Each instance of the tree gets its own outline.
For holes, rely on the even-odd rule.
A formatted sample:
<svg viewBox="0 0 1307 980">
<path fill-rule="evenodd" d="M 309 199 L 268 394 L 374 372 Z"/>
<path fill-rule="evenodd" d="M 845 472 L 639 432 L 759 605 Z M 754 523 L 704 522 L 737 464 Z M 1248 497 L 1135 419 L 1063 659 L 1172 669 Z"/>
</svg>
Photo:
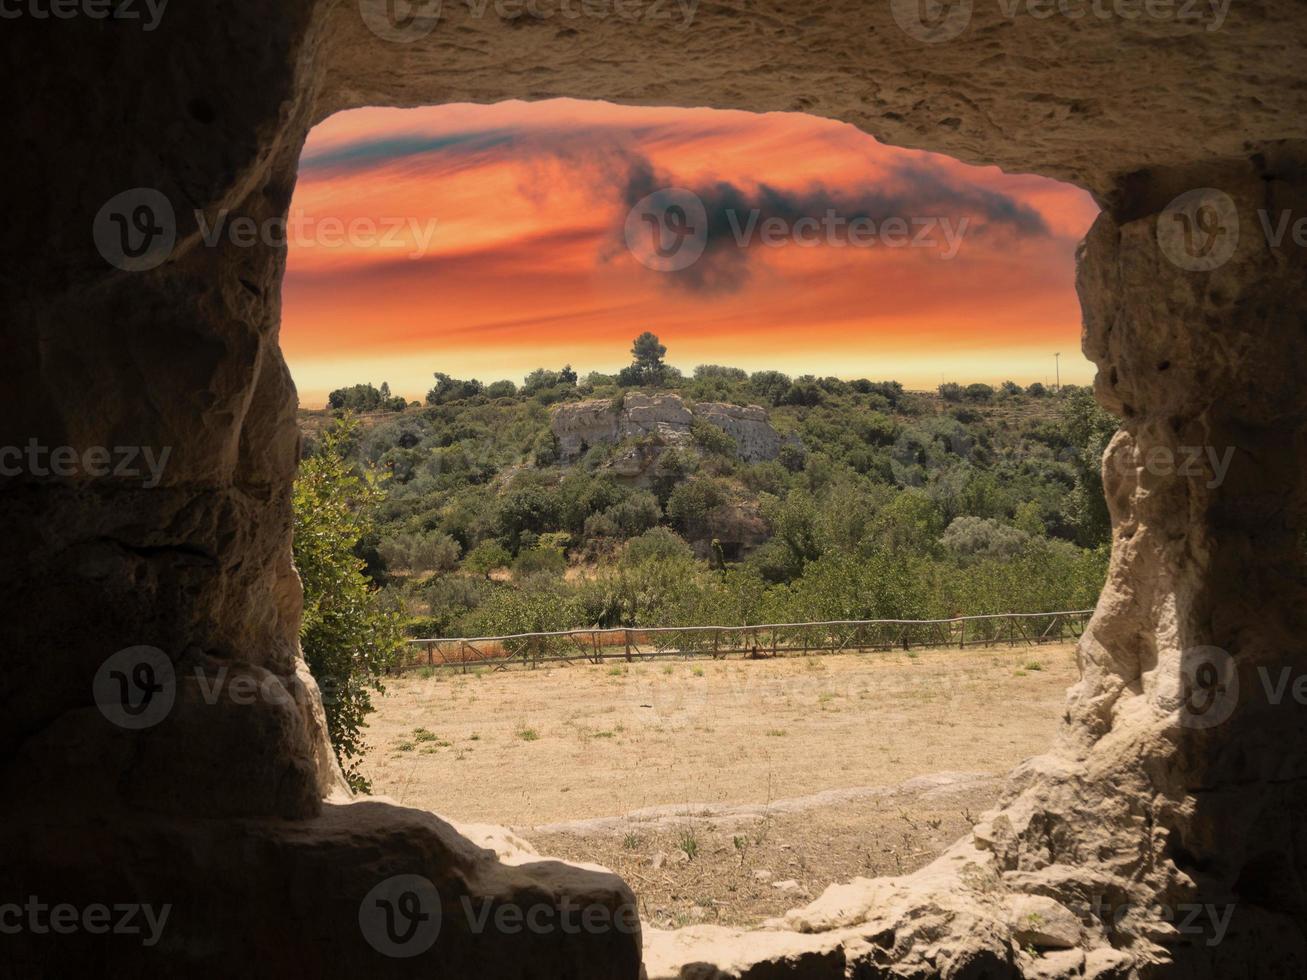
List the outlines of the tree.
<svg viewBox="0 0 1307 980">
<path fill-rule="evenodd" d="M 392 396 L 388 383 L 383 382 L 378 390 L 369 383 L 360 384 L 333 390 L 328 397 L 328 408 L 337 411 L 365 412 L 382 410 L 389 411 L 401 411 L 408 405 L 402 396 Z"/>
<path fill-rule="evenodd" d="M 466 380 L 456 379 L 442 372 L 435 372 L 436 385 L 427 392 L 426 401 L 428 405 L 440 405 L 477 396 L 482 393 L 483 389 L 482 383 L 475 379 Z"/>
<path fill-rule="evenodd" d="M 402 649 L 403 635 L 399 615 L 363 573 L 364 563 L 355 555 L 359 541 L 375 532 L 374 512 L 383 495 L 370 478 L 355 471 L 345 457 L 342 447 L 348 443 L 358 423 L 348 416 L 323 433 L 320 449 L 302 462 L 292 495 L 294 527 L 293 552 L 304 595 L 300 637 L 307 666 L 322 688 L 327 726 L 335 754 L 352 789 L 366 792 L 370 786 L 357 770 L 366 747 L 361 735 L 365 716 L 373 710 L 371 691 L 381 691 L 380 677 Z"/>
<path fill-rule="evenodd" d="M 646 331 L 634 339 L 632 350 L 635 366 L 648 376 L 660 376 L 664 367 L 663 357 L 666 353 L 667 349 L 652 332 Z"/>
<path fill-rule="evenodd" d="M 489 578 L 492 572 L 509 567 L 512 561 L 512 554 L 498 542 L 492 539 L 488 539 L 480 543 L 467 554 L 462 563 L 462 567 L 466 570 Z"/>
<path fill-rule="evenodd" d="M 1110 518 L 1101 477 L 1102 460 L 1107 446 L 1118 427 L 1118 419 L 1098 406 L 1090 389 L 1079 389 L 1066 395 L 1060 410 L 1061 420 L 1069 444 L 1076 450 L 1071 461 L 1075 476 L 1075 484 L 1069 497 L 1067 511 L 1079 543 L 1088 548 L 1108 543 L 1111 535 Z"/>
</svg>

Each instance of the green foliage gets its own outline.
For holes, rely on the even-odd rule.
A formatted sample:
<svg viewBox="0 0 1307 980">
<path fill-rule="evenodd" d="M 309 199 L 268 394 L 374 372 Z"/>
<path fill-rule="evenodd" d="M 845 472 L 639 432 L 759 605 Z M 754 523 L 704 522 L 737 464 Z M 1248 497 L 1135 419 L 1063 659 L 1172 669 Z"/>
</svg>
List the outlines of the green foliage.
<svg viewBox="0 0 1307 980">
<path fill-rule="evenodd" d="M 470 380 L 460 380 L 440 372 L 435 372 L 436 385 L 426 393 L 426 401 L 427 405 L 441 405 L 475 397 L 481 394 L 483 389 L 482 383 L 474 379 Z"/>
<path fill-rule="evenodd" d="M 1077 542 L 1087 547 L 1096 547 L 1110 541 L 1110 517 L 1103 492 L 1101 478 L 1101 463 L 1108 444 L 1118 428 L 1118 420 L 1098 406 L 1091 392 L 1085 388 L 1067 392 L 1062 403 L 1061 418 L 1068 442 L 1078 452 L 1072 453 L 1075 481 L 1068 505 L 1070 523 L 1075 529 Z"/>
<path fill-rule="evenodd" d="M 737 447 L 734 439 L 720 427 L 695 416 L 691 424 L 691 433 L 697 446 L 706 453 L 713 453 L 732 458 L 737 454 Z"/>
<path fill-rule="evenodd" d="M 347 417 L 324 433 L 319 451 L 302 462 L 292 497 L 294 521 L 293 553 L 304 591 L 300 637 L 307 665 L 322 689 L 328 731 L 338 759 L 352 787 L 363 791 L 369 787 L 357 769 L 366 746 L 361 738 L 366 716 L 372 709 L 371 691 L 381 690 L 380 677 L 401 650 L 403 635 L 400 616 L 389 600 L 363 574 L 363 564 L 353 550 L 373 528 L 374 512 L 383 494 L 367 476 L 358 472 L 343 456 L 343 447 L 355 432 L 356 423 Z"/>
<path fill-rule="evenodd" d="M 494 571 L 506 568 L 512 563 L 512 554 L 496 540 L 485 540 L 480 543 L 468 553 L 462 564 L 463 568 L 475 574 L 487 576 Z"/>
<path fill-rule="evenodd" d="M 954 519 L 941 537 L 941 543 L 950 552 L 964 558 L 987 557 L 1011 557 L 1020 553 L 1029 542 L 1030 536 L 1023 531 L 994 519 L 965 515 Z"/>
<path fill-rule="evenodd" d="M 328 396 L 328 408 L 339 411 L 363 412 L 380 411 L 403 411 L 408 405 L 403 397 L 391 395 L 388 383 L 383 382 L 378 390 L 370 384 L 360 384 L 334 390 Z"/>
<path fill-rule="evenodd" d="M 713 510 L 725 502 L 726 498 L 718 484 L 711 478 L 696 476 L 678 484 L 672 491 L 667 502 L 667 516 L 675 528 L 690 539 L 702 538 L 710 533 L 709 518 Z"/>
<path fill-rule="evenodd" d="M 416 574 L 427 572 L 448 572 L 457 567 L 461 551 L 459 544 L 451 535 L 438 531 L 426 533 L 403 533 L 394 537 L 382 539 L 376 548 L 389 571 L 403 570 Z"/>
<path fill-rule="evenodd" d="M 623 381 L 677 390 L 685 398 L 766 406 L 783 443 L 776 460 L 746 464 L 723 431 L 697 419 L 685 444 L 656 435 L 590 446 L 579 461 L 560 461 L 547 406 L 576 397 L 608 399 L 620 410 L 624 395 L 611 376 L 539 369 L 515 393 L 509 381 L 482 386 L 440 375 L 427 405 L 376 421 L 339 442 L 339 450 L 359 465 L 388 475 L 374 526 L 358 537 L 353 553 L 408 606 L 410 628 L 431 635 L 488 634 L 585 625 L 687 625 L 873 616 L 893 618 L 1082 607 L 1092 603 L 1105 575 L 1108 529 L 1098 472 L 1102 448 L 1117 426 L 1084 389 L 1067 386 L 1055 395 L 1014 385 L 943 385 L 940 394 L 905 391 L 897 381 L 839 380 L 702 364 L 688 380 L 665 363 L 661 342 L 643 339 Z M 629 454 L 640 466 L 639 476 L 612 464 Z M 490 579 L 506 567 L 515 572 L 507 582 Z"/>
</svg>

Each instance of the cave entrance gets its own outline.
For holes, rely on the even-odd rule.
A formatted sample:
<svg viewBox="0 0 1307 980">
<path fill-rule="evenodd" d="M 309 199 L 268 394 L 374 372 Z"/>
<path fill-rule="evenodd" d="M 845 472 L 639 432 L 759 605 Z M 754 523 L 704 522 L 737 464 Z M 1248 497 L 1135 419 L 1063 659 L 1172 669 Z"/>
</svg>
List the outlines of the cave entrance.
<svg viewBox="0 0 1307 980">
<path fill-rule="evenodd" d="M 1070 186 L 882 145 L 848 126 L 804 116 L 622 107 L 565 101 L 344 112 L 311 133 L 301 159 L 284 296 L 282 346 L 301 393 L 300 421 L 311 458 L 342 414 L 357 416 L 344 453 L 352 465 L 379 475 L 382 500 L 357 551 L 369 577 L 402 607 L 408 641 L 364 734 L 371 747 L 355 763 L 373 791 L 457 820 L 506 824 L 548 853 L 611 866 L 636 888 L 647 923 L 666 928 L 700 921 L 751 927 L 854 875 L 905 873 L 929 862 L 995 802 L 1002 773 L 1047 745 L 1076 672 L 1072 645 L 1102 584 L 1107 530 L 1096 463 L 1112 421 L 1084 426 L 1090 365 L 1073 354 L 1079 314 L 1071 283 L 1074 247 L 1098 209 Z M 659 629 L 804 624 L 721 635 Z M 1060 618 L 958 620 L 1007 614 L 1074 613 Z"/>
</svg>

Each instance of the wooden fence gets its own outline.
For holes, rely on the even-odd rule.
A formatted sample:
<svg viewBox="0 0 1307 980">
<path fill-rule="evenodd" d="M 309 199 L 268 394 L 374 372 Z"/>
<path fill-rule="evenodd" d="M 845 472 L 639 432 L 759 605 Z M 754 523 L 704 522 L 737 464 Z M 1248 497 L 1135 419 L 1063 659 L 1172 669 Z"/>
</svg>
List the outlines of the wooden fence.
<svg viewBox="0 0 1307 980">
<path fill-rule="evenodd" d="M 543 663 L 601 663 L 607 660 L 632 662 L 664 658 L 727 657 L 733 655 L 750 658 L 873 650 L 1043 644 L 1079 638 L 1093 610 L 1000 614 L 933 620 L 859 620 L 737 626 L 696 626 L 640 628 L 595 628 L 471 638 L 426 638 L 409 640 L 409 648 L 395 670 L 429 667 L 466 670 L 483 667 L 501 670 L 513 665 L 535 667 Z"/>
</svg>

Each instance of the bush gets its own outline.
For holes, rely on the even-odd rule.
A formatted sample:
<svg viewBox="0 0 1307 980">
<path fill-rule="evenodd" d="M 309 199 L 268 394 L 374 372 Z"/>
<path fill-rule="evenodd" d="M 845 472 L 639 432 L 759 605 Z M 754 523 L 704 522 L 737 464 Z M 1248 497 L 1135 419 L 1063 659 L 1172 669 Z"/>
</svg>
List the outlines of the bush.
<svg viewBox="0 0 1307 980">
<path fill-rule="evenodd" d="M 426 404 L 431 405 L 441 405 L 474 397 L 481 394 L 483 389 L 482 383 L 474 379 L 470 380 L 461 380 L 437 371 L 434 375 L 437 383 L 426 395 Z"/>
<path fill-rule="evenodd" d="M 515 579 L 522 579 L 536 575 L 562 576 L 566 569 L 567 563 L 563 548 L 543 543 L 520 553 L 513 564 L 513 574 Z"/>
<path fill-rule="evenodd" d="M 696 477 L 678 485 L 672 491 L 667 502 L 667 516 L 674 526 L 690 539 L 703 538 L 709 534 L 708 518 L 711 511 L 726 501 L 720 489 L 710 478 Z"/>
<path fill-rule="evenodd" d="M 951 522 L 941 538 L 941 542 L 948 551 L 963 558 L 982 557 L 986 558 L 1011 557 L 1020 553 L 1030 541 L 1030 536 L 1025 532 L 996 520 L 967 515 L 958 517 Z"/>
<path fill-rule="evenodd" d="M 462 567 L 466 570 L 480 575 L 489 576 L 493 571 L 506 568 L 512 563 L 512 554 L 498 542 L 493 540 L 485 540 L 480 543 L 467 554 L 462 563 Z"/>
<path fill-rule="evenodd" d="M 388 571 L 402 570 L 416 574 L 427 572 L 446 572 L 456 568 L 461 551 L 459 544 L 451 535 L 437 531 L 424 534 L 403 534 L 379 541 L 378 551 Z"/>
<path fill-rule="evenodd" d="M 691 422 L 691 432 L 694 440 L 701 449 L 708 453 L 712 453 L 734 458 L 738 451 L 735 440 L 724 430 L 715 424 L 696 417 Z"/>
<path fill-rule="evenodd" d="M 652 560 L 693 559 L 692 549 L 683 539 L 670 529 L 663 527 L 655 527 L 628 541 L 622 557 L 623 564 L 634 565 Z"/>
<path fill-rule="evenodd" d="M 336 756 L 352 789 L 367 792 L 369 783 L 357 770 L 366 747 L 361 735 L 365 716 L 373 710 L 371 691 L 381 691 L 380 675 L 394 663 L 404 643 L 400 614 L 362 573 L 363 564 L 354 554 L 359 541 L 374 531 L 374 512 L 382 496 L 370 480 L 354 471 L 343 455 L 342 447 L 350 438 L 356 423 L 346 420 L 325 432 L 318 452 L 302 461 L 292 494 L 294 526 L 293 552 L 304 595 L 300 635 L 306 663 L 322 689 L 327 728 Z"/>
</svg>

